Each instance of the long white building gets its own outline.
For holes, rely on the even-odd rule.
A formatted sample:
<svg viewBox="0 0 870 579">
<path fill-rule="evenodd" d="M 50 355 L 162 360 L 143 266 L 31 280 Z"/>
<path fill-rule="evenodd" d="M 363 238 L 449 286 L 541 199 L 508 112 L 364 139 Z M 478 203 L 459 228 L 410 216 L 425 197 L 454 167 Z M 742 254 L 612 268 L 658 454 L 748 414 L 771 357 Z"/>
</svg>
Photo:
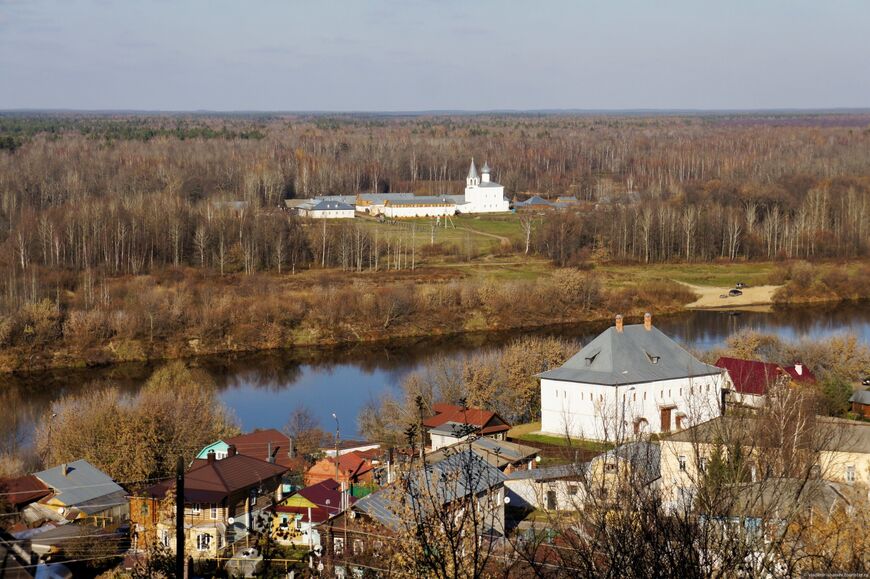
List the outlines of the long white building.
<svg viewBox="0 0 870 579">
<path fill-rule="evenodd" d="M 622 316 L 617 316 L 616 323 L 593 340 L 559 368 L 540 374 L 542 431 L 562 436 L 605 441 L 618 441 L 630 438 L 635 434 L 672 432 L 709 420 L 721 414 L 722 389 L 726 386 L 723 369 L 701 362 L 652 325 L 651 314 L 646 314 L 644 324 L 623 326 Z"/>
</svg>

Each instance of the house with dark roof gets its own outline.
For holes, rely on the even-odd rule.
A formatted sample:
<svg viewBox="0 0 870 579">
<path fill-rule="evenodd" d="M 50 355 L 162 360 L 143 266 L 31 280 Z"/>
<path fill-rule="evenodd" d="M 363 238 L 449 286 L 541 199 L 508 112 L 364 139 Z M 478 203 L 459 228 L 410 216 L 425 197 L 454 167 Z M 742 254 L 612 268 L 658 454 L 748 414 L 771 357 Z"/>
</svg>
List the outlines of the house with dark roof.
<svg viewBox="0 0 870 579">
<path fill-rule="evenodd" d="M 355 206 L 341 201 L 322 199 L 314 199 L 300 204 L 295 207 L 296 211 L 299 216 L 317 219 L 351 219 L 355 217 Z"/>
<path fill-rule="evenodd" d="M 535 195 L 523 201 L 515 201 L 513 204 L 514 209 L 518 211 L 525 211 L 529 210 L 533 211 L 538 210 L 547 210 L 556 209 L 557 207 L 556 203 L 547 200 L 537 195 Z"/>
<path fill-rule="evenodd" d="M 203 448 L 197 455 L 196 459 L 206 459 L 210 451 L 215 452 L 215 459 L 220 460 L 226 458 L 230 444 L 235 447 L 237 454 L 249 456 L 290 468 L 294 463 L 294 451 L 291 438 L 275 429 L 262 429 L 217 441 Z"/>
<path fill-rule="evenodd" d="M 538 374 L 541 384 L 541 431 L 555 435 L 603 441 L 622 441 L 633 434 L 673 432 L 720 415 L 724 382 L 724 370 L 701 362 L 674 341 L 652 325 L 652 316 L 646 313 L 643 324 L 624 325 L 622 316 L 617 316 L 615 325 L 604 331 L 558 368 Z"/>
<path fill-rule="evenodd" d="M 726 387 L 731 391 L 730 402 L 755 407 L 761 405 L 769 388 L 779 383 L 812 384 L 816 382 L 814 374 L 800 362 L 793 365 L 784 367 L 776 364 L 753 360 L 748 360 L 729 357 L 720 357 L 714 365 L 726 371 Z"/>
<path fill-rule="evenodd" d="M 12 523 L 17 522 L 13 519 L 19 519 L 25 509 L 31 504 L 51 494 L 51 489 L 31 474 L 19 477 L 0 479 L 0 510 L 7 511 L 3 513 L 6 518 L 6 526 L 10 527 Z M 20 516 L 12 518 L 13 513 Z"/>
<path fill-rule="evenodd" d="M 213 451 L 204 459 L 196 459 L 185 473 L 184 487 L 186 546 L 193 557 L 216 557 L 223 549 L 244 538 L 251 531 L 260 531 L 268 527 L 272 506 L 283 498 L 281 480 L 287 467 L 238 453 L 233 445 L 228 446 L 228 456 L 217 461 Z M 175 520 L 172 511 L 175 481 L 170 479 L 150 487 L 142 497 L 131 497 L 131 516 L 141 546 L 151 540 L 157 540 L 169 549 L 174 548 Z"/>
<path fill-rule="evenodd" d="M 466 444 L 462 444 L 453 451 L 432 462 L 417 462 L 395 482 L 361 499 L 344 511 L 330 519 L 322 529 L 326 539 L 323 546 L 324 561 L 328 574 L 332 568 L 337 572 L 352 570 L 355 562 L 375 561 L 388 542 L 393 549 L 408 537 L 434 525 L 441 525 L 445 519 L 439 517 L 445 512 L 457 513 L 457 517 L 475 517 L 474 524 L 467 520 L 464 529 L 475 529 L 481 539 L 501 536 L 504 532 L 504 507 L 506 475 Z M 474 501 L 477 509 L 468 509 L 468 501 Z"/>
<path fill-rule="evenodd" d="M 852 412 L 866 419 L 870 417 L 870 390 L 858 390 L 860 391 L 855 391 L 849 399 Z"/>
<path fill-rule="evenodd" d="M 501 417 L 497 413 L 478 408 L 470 408 L 451 404 L 439 403 L 433 405 L 433 410 L 436 414 L 422 421 L 422 425 L 428 431 L 431 442 L 431 450 L 436 450 L 445 446 L 449 446 L 466 439 L 473 435 L 489 437 L 498 440 L 504 440 L 507 432 L 511 426 Z"/>
</svg>

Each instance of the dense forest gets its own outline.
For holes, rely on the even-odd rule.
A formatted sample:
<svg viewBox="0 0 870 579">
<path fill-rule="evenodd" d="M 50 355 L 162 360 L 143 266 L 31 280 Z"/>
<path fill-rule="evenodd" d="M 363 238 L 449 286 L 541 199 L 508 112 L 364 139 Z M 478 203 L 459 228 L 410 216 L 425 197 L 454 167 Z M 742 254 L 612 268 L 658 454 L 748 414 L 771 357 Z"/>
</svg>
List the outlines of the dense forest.
<svg viewBox="0 0 870 579">
<path fill-rule="evenodd" d="M 178 331 L 186 316 L 208 317 L 252 300 L 279 283 L 271 277 L 249 285 L 214 281 L 215 276 L 289 276 L 302 270 L 338 268 L 354 273 L 416 269 L 428 256 L 419 254 L 414 239 L 427 233 L 409 228 L 385 232 L 362 223 L 308 224 L 285 211 L 283 199 L 360 192 L 461 193 L 470 157 L 488 161 L 511 198 L 573 196 L 579 203 L 571 210 L 522 218 L 528 229 L 528 253 L 544 256 L 558 266 L 587 266 L 591 260 L 648 263 L 840 258 L 864 258 L 870 246 L 870 113 L 647 116 L 537 115 L 181 115 L 5 113 L 0 114 L 0 331 L 0 348 L 48 341 L 75 335 L 108 341 L 135 326 L 138 337 Z M 366 324 L 384 331 L 420 297 L 406 287 L 385 287 L 371 296 Z M 287 311 L 258 322 L 295 324 L 308 313 L 312 301 L 285 302 Z M 469 260 L 477 257 L 471 249 L 433 245 L 426 251 L 443 259 Z M 321 300 L 334 300 L 337 281 L 316 282 Z M 458 307 L 470 292 L 454 288 L 444 307 Z M 222 341 L 226 319 L 209 319 Z M 525 255 L 522 242 L 498 251 Z M 244 287 L 244 300 L 226 297 Z M 345 333 L 358 335 L 372 330 L 352 328 Z"/>
</svg>

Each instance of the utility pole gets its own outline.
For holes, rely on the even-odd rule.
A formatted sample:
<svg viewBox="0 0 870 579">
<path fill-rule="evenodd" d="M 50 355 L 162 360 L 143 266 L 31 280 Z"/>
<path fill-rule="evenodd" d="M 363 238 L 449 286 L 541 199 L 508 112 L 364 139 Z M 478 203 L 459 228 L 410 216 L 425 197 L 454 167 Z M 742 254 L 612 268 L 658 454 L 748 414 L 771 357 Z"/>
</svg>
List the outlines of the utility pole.
<svg viewBox="0 0 870 579">
<path fill-rule="evenodd" d="M 176 473 L 176 568 L 176 579 L 184 579 L 185 575 L 185 543 L 184 520 L 184 462 L 183 457 L 179 456 L 177 460 Z"/>
<path fill-rule="evenodd" d="M 342 509 L 344 500 L 343 493 L 343 486 L 339 478 L 339 444 L 340 430 L 339 421 L 336 413 L 331 413 L 336 423 L 336 430 L 334 439 L 335 457 L 334 455 L 335 467 L 335 479 L 337 483 L 339 483 L 342 494 L 339 509 L 339 513 Z"/>
</svg>

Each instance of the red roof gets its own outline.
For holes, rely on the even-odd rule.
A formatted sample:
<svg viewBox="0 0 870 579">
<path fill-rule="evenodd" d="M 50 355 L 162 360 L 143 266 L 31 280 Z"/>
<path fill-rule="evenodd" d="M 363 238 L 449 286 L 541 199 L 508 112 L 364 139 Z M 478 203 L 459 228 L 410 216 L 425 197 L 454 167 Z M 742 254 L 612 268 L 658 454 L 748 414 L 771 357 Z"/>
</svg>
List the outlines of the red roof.
<svg viewBox="0 0 870 579">
<path fill-rule="evenodd" d="M 784 367 L 785 372 L 787 372 L 795 382 L 811 384 L 815 383 L 817 380 L 811 370 L 799 362 L 794 365 Z M 798 370 L 800 367 L 800 373 Z"/>
<path fill-rule="evenodd" d="M 715 366 L 726 369 L 736 391 L 743 394 L 764 395 L 768 387 L 773 384 L 780 378 L 788 374 L 777 364 L 726 357 L 720 357 Z"/>
<path fill-rule="evenodd" d="M 332 478 L 304 488 L 296 492 L 318 507 L 310 509 L 312 522 L 319 523 L 328 519 L 330 515 L 339 514 L 341 505 L 341 496 L 340 485 Z M 301 519 L 304 523 L 308 521 L 308 507 L 277 505 L 276 512 L 282 513 L 297 513 L 303 515 Z M 348 497 L 349 504 L 353 504 L 357 499 L 352 496 Z"/>
<path fill-rule="evenodd" d="M 290 447 L 290 441 L 288 436 L 274 429 L 266 429 L 264 430 L 257 430 L 250 433 L 224 439 L 225 444 L 236 446 L 238 454 L 244 455 L 266 461 L 271 451 L 275 463 L 290 468 L 291 460 L 288 454 Z"/>
<path fill-rule="evenodd" d="M 481 434 L 490 434 L 509 430 L 510 426 L 497 413 L 477 408 L 467 408 L 456 405 L 439 403 L 432 405 L 436 415 L 426 419 L 421 423 L 428 428 L 435 428 L 449 422 L 469 425 L 479 429 Z"/>
<path fill-rule="evenodd" d="M 282 475 L 287 469 L 282 466 L 240 454 L 218 460 L 196 459 L 184 477 L 185 501 L 190 502 L 217 502 L 234 493 L 259 485 L 261 481 Z M 174 487 L 174 480 L 169 480 L 157 484 L 149 489 L 149 495 L 161 498 L 165 495 L 167 490 Z"/>
<path fill-rule="evenodd" d="M 352 451 L 340 455 L 338 461 L 340 471 L 348 473 L 349 479 L 360 476 L 373 469 L 371 461 L 357 451 Z"/>
<path fill-rule="evenodd" d="M 0 480 L 0 496 L 4 496 L 6 501 L 14 507 L 21 507 L 51 494 L 50 489 L 37 478 L 32 475 L 21 476 L 21 477 L 5 479 Z"/>
</svg>

